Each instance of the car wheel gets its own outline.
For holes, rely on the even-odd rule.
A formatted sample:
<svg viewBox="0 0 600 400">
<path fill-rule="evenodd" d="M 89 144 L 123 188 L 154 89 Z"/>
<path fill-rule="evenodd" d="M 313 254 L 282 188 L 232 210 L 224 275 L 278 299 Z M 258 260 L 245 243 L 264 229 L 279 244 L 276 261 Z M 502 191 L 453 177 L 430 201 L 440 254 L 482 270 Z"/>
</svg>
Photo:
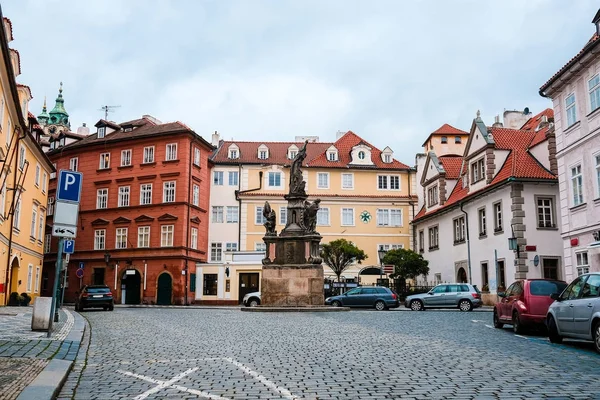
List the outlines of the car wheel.
<svg viewBox="0 0 600 400">
<path fill-rule="evenodd" d="M 550 342 L 559 344 L 562 343 L 562 337 L 559 335 L 555 320 L 551 315 L 548 319 L 548 334 Z"/>
<path fill-rule="evenodd" d="M 504 324 L 500 322 L 498 315 L 496 310 L 494 308 L 493 315 L 493 324 L 495 328 L 499 329 L 503 328 Z"/>
<path fill-rule="evenodd" d="M 594 346 L 596 351 L 600 353 L 600 320 L 597 320 L 594 325 L 592 334 L 593 332 Z"/>
<path fill-rule="evenodd" d="M 103 306 L 103 310 L 106 311 L 108 310 L 108 307 L 105 306 L 104 308 Z"/>
<path fill-rule="evenodd" d="M 524 333 L 524 328 L 521 323 L 520 320 L 518 313 L 517 311 L 513 312 L 512 322 L 513 326 L 513 332 L 516 334 L 520 334 Z"/>
<path fill-rule="evenodd" d="M 331 305 L 334 307 L 341 307 L 341 303 L 338 301 L 333 301 Z"/>
<path fill-rule="evenodd" d="M 473 307 L 471 302 L 468 300 L 464 299 L 459 302 L 459 308 L 460 310 L 465 312 L 472 311 Z"/>
<path fill-rule="evenodd" d="M 109 306 L 108 310 L 111 311 L 115 310 L 114 309 L 114 306 L 112 305 L 110 306 Z"/>
<path fill-rule="evenodd" d="M 412 302 L 411 300 L 410 306 L 411 310 L 416 311 L 421 311 L 424 309 L 423 304 L 420 300 L 413 300 Z"/>
<path fill-rule="evenodd" d="M 380 300 L 375 303 L 375 308 L 377 311 L 381 311 L 385 310 L 386 307 L 384 302 Z"/>
<path fill-rule="evenodd" d="M 258 300 L 257 299 L 253 299 L 249 301 L 249 307 L 256 307 L 260 304 Z"/>
</svg>

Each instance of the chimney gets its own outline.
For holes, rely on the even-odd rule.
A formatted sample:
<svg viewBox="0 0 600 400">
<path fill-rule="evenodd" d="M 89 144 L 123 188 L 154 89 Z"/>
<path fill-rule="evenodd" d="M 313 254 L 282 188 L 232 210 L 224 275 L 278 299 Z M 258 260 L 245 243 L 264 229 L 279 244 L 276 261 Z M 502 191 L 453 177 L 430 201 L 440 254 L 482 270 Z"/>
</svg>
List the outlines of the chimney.
<svg viewBox="0 0 600 400">
<path fill-rule="evenodd" d="M 216 130 L 212 135 L 211 144 L 214 146 L 218 146 L 220 141 L 220 135 Z"/>
<path fill-rule="evenodd" d="M 80 135 L 86 136 L 90 134 L 89 126 L 88 128 L 86 125 L 86 123 L 83 123 L 82 126 L 77 128 L 77 134 Z"/>
<path fill-rule="evenodd" d="M 593 25 L 594 23 L 596 27 L 596 34 L 599 35 L 600 35 L 600 9 L 599 9 L 592 21 Z"/>
<path fill-rule="evenodd" d="M 157 125 L 161 125 L 162 123 L 163 122 L 154 117 L 150 115 L 146 114 L 141 116 L 143 117 L 142 118 L 146 119 L 152 122 Z"/>
<path fill-rule="evenodd" d="M 340 139 L 340 138 L 346 134 L 346 132 L 338 130 L 336 133 L 336 141 Z"/>
<path fill-rule="evenodd" d="M 500 122 L 499 114 L 495 116 L 495 121 L 492 127 L 499 128 L 499 127 L 503 127 L 503 123 Z"/>
</svg>

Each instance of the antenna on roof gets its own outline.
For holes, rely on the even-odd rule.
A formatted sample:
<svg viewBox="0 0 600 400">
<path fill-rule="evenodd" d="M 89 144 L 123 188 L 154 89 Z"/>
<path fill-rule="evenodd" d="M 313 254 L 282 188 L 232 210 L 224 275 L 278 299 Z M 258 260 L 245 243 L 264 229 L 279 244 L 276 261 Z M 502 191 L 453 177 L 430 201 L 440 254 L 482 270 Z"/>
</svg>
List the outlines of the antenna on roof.
<svg viewBox="0 0 600 400">
<path fill-rule="evenodd" d="M 108 106 L 110 105 L 104 105 L 106 106 L 102 106 L 99 110 L 104 111 L 105 116 L 104 117 L 105 120 L 108 120 L 108 114 L 109 112 L 113 112 L 113 109 L 121 107 L 120 105 Z"/>
</svg>

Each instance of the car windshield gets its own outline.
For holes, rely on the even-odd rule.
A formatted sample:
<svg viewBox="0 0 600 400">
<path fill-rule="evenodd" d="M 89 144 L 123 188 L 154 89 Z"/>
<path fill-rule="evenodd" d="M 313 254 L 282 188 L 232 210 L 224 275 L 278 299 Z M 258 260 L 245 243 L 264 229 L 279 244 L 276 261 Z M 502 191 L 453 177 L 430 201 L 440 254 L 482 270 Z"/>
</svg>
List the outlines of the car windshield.
<svg viewBox="0 0 600 400">
<path fill-rule="evenodd" d="M 86 289 L 87 294 L 88 293 L 109 293 L 110 291 L 110 289 L 106 287 L 93 287 L 95 288 L 90 287 Z"/>
<path fill-rule="evenodd" d="M 549 296 L 554 293 L 558 293 L 558 294 L 562 293 L 567 285 L 565 282 L 553 281 L 538 280 L 530 282 L 530 291 L 532 295 L 545 296 Z"/>
</svg>

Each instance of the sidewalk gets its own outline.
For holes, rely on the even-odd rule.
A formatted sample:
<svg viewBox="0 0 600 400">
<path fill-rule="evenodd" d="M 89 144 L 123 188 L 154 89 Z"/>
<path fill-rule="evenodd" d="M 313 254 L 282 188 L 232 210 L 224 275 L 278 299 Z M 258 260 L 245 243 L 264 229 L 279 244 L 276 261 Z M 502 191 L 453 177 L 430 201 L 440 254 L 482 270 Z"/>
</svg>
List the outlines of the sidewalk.
<svg viewBox="0 0 600 400">
<path fill-rule="evenodd" d="M 55 324 L 51 337 L 47 339 L 47 332 L 37 332 L 31 331 L 31 320 L 33 307 L 0 307 L 0 400 L 19 399 L 35 400 L 40 399 L 51 399 L 60 387 L 66 377 L 77 354 L 85 326 L 85 320 L 79 315 L 63 308 L 59 310 L 59 322 Z"/>
</svg>

